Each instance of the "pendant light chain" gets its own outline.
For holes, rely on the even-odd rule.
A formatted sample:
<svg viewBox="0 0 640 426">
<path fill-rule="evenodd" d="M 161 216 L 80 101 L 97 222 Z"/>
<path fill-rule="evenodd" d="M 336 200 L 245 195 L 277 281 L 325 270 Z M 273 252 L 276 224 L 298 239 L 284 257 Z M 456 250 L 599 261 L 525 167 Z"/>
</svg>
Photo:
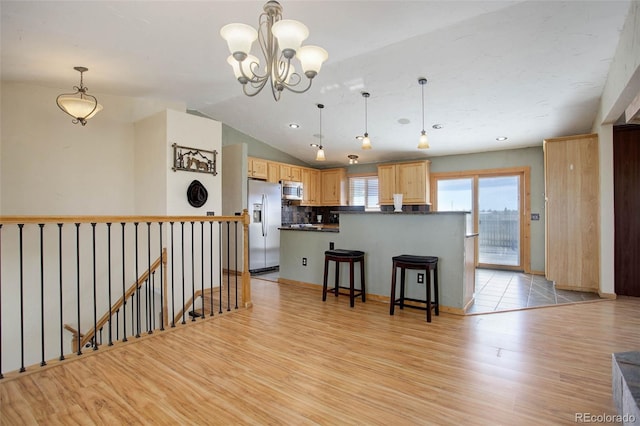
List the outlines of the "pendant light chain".
<svg viewBox="0 0 640 426">
<path fill-rule="evenodd" d="M 425 129 L 425 115 L 424 96 L 424 84 L 421 83 L 422 93 L 422 130 L 424 133 Z"/>
</svg>

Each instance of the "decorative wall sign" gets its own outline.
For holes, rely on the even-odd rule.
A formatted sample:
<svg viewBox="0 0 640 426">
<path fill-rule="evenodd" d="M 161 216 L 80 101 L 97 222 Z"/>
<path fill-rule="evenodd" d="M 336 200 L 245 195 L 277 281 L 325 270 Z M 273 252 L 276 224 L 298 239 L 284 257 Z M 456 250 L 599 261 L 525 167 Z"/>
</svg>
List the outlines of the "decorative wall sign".
<svg viewBox="0 0 640 426">
<path fill-rule="evenodd" d="M 175 144 L 172 144 L 173 150 L 173 165 L 172 170 L 175 171 L 179 170 L 186 171 L 206 173 L 217 175 L 216 164 L 217 150 L 212 151 L 182 146 Z"/>
</svg>

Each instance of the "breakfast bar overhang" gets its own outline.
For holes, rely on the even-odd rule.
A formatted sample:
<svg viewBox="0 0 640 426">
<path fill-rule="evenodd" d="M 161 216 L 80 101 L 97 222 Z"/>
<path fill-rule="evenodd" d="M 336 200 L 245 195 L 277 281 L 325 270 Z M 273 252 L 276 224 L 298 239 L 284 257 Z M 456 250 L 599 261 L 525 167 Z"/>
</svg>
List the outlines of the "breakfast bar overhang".
<svg viewBox="0 0 640 426">
<path fill-rule="evenodd" d="M 404 254 L 427 256 L 437 256 L 439 260 L 438 270 L 439 274 L 441 311 L 462 314 L 472 305 L 475 282 L 475 234 L 469 234 L 467 226 L 470 212 L 362 212 L 339 211 L 331 213 L 340 214 L 339 232 L 322 232 L 321 228 L 313 232 L 302 232 L 294 229 L 281 232 L 279 282 L 322 286 L 324 265 L 324 252 L 332 247 L 365 251 L 367 298 L 386 302 L 389 300 L 392 269 L 392 257 Z M 425 285 L 417 283 L 417 271 L 407 271 L 406 280 L 407 297 L 424 297 Z M 341 282 L 349 282 L 346 268 L 341 273 Z"/>
</svg>

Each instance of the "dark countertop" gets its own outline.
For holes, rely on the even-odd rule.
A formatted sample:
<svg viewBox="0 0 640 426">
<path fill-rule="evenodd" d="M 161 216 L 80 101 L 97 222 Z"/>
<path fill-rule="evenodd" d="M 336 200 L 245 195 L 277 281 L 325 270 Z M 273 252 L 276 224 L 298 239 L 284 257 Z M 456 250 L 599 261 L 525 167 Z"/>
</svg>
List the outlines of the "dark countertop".
<svg viewBox="0 0 640 426">
<path fill-rule="evenodd" d="M 389 210 L 390 211 L 331 211 L 330 214 L 354 214 L 377 215 L 438 215 L 461 214 L 470 214 L 470 211 L 428 211 L 430 212 L 419 211 L 397 212 Z"/>
<path fill-rule="evenodd" d="M 326 226 L 321 224 L 294 224 L 292 225 L 286 225 L 279 228 L 278 229 L 286 231 L 293 231 L 316 232 L 331 232 L 338 233 L 340 229 L 334 225 L 330 226 Z"/>
</svg>

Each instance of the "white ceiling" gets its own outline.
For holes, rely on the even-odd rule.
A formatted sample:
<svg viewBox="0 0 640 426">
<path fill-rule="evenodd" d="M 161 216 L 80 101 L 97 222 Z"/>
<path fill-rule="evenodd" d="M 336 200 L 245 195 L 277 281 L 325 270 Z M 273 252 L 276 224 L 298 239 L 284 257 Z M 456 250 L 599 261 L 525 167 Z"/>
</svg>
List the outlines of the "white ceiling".
<svg viewBox="0 0 640 426">
<path fill-rule="evenodd" d="M 321 45 L 330 55 L 309 92 L 300 95 L 285 91 L 277 103 L 267 89 L 253 98 L 245 97 L 226 62 L 229 52 L 218 31 L 225 23 L 241 22 L 256 26 L 264 1 L 42 1 L 1 1 L 1 79 L 66 89 L 78 84 L 78 75 L 73 66 L 88 66 L 84 81 L 90 93 L 175 100 L 311 164 L 316 164 L 310 143 L 318 143 L 319 115 L 316 103 L 324 103 L 322 131 L 328 166 L 346 164 L 346 154 L 359 154 L 361 163 L 541 145 L 543 138 L 590 132 L 630 1 L 342 1 L 282 0 L 284 18 L 300 20 L 309 27 L 310 35 L 305 44 Z M 426 151 L 415 149 L 422 126 L 420 78 L 424 76 L 429 80 L 425 88 L 426 128 L 432 147 Z M 361 91 L 371 92 L 368 102 L 368 129 L 374 149 L 363 152 L 354 136 L 364 133 L 364 102 Z M 292 121 L 301 125 L 296 131 L 287 127 Z M 444 125 L 440 131 L 430 128 L 435 123 Z M 497 136 L 508 136 L 505 142 L 496 141 Z"/>
</svg>

